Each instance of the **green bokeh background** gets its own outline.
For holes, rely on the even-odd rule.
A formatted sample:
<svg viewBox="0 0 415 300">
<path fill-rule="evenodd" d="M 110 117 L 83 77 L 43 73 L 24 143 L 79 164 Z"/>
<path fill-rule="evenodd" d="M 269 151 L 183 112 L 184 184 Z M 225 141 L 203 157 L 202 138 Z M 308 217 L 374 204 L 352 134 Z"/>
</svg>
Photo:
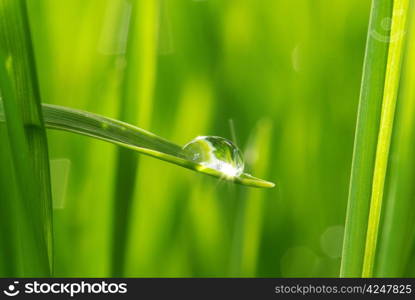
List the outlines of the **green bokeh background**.
<svg viewBox="0 0 415 300">
<path fill-rule="evenodd" d="M 140 156 L 130 217 L 124 276 L 200 276 L 219 277 L 228 276 L 303 277 L 338 276 L 360 84 L 370 4 L 370 0 L 269 0 L 265 1 L 243 0 L 140 0 L 139 43 L 134 43 L 134 51 L 140 59 L 135 76 L 137 89 L 145 90 L 137 101 L 137 109 L 129 112 L 137 118 L 136 125 L 182 145 L 199 135 L 217 135 L 235 140 L 244 153 L 248 171 L 254 175 L 275 182 L 276 188 L 268 190 L 253 189 L 218 180 L 151 158 Z M 128 30 L 130 5 L 128 0 L 30 0 L 28 6 L 43 102 L 78 108 L 120 119 L 124 71 L 130 60 L 125 56 L 127 42 L 131 37 Z M 63 198 L 63 208 L 54 210 L 55 276 L 111 276 L 113 217 L 114 187 L 117 146 L 64 132 L 48 131 L 50 159 L 67 159 L 71 167 L 63 173 L 61 167 L 51 173 L 54 184 L 67 187 L 59 192 Z"/>
<path fill-rule="evenodd" d="M 152 108 L 147 111 L 148 124 L 135 124 L 182 145 L 198 135 L 215 135 L 232 138 L 232 121 L 238 145 L 245 153 L 248 166 L 253 174 L 277 182 L 274 190 L 256 190 L 223 182 L 147 157 L 140 157 L 125 268 L 125 276 L 337 276 L 338 272 L 358 98 L 370 2 L 358 0 L 348 1 L 252 1 L 247 0 L 215 1 L 168 0 L 160 2 L 158 17 L 148 20 L 156 35 Z M 120 109 L 120 83 L 126 63 L 124 35 L 128 27 L 128 3 L 121 1 L 85 0 L 37 0 L 28 2 L 43 101 L 87 110 L 116 118 Z M 67 158 L 71 164 L 63 209 L 54 211 L 55 276 L 108 276 L 110 269 L 115 146 L 62 132 L 49 132 L 50 158 Z M 148 44 L 136 46 L 137 56 L 142 55 Z M 151 43 L 155 38 L 148 36 L 144 43 Z"/>
</svg>

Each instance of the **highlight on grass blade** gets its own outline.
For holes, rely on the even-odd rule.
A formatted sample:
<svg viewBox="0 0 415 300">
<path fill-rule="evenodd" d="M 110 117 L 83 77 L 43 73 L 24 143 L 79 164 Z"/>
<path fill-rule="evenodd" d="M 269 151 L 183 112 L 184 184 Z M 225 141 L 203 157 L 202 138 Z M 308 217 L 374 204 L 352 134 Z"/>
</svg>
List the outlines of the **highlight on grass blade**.
<svg viewBox="0 0 415 300">
<path fill-rule="evenodd" d="M 373 273 L 377 248 L 377 241 L 379 233 L 379 228 L 387 169 L 389 160 L 389 152 L 395 115 L 395 111 L 398 93 L 402 60 L 406 30 L 409 0 L 394 0 L 391 34 L 385 81 L 381 116 L 373 178 L 371 199 L 366 240 L 362 274 L 363 277 L 372 277 Z"/>
<path fill-rule="evenodd" d="M 21 251 L 26 253 L 22 255 L 23 265 L 22 276 L 48 276 L 53 273 L 53 236 L 52 203 L 47 139 L 41 109 L 40 89 L 38 79 L 27 8 L 27 1 L 21 0 L 0 0 L 0 89 L 3 97 L 7 131 L 10 144 L 14 171 L 19 189 L 19 196 L 17 201 L 21 201 L 22 205 L 17 213 L 22 221 L 21 231 Z M 12 197 L 6 201 L 13 201 Z M 9 224 L 14 227 L 17 224 Z"/>
</svg>

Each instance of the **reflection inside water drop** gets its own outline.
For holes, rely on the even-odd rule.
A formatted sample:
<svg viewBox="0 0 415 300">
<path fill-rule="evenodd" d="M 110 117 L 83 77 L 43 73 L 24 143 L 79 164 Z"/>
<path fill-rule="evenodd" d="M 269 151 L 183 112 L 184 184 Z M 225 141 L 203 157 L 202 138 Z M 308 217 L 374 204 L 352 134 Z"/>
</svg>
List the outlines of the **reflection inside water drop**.
<svg viewBox="0 0 415 300">
<path fill-rule="evenodd" d="M 236 177 L 242 174 L 244 170 L 244 163 L 242 153 L 235 144 L 225 138 L 214 136 L 200 136 L 187 143 L 183 148 L 185 154 L 188 159 L 206 167 L 222 172 L 225 177 Z"/>
</svg>

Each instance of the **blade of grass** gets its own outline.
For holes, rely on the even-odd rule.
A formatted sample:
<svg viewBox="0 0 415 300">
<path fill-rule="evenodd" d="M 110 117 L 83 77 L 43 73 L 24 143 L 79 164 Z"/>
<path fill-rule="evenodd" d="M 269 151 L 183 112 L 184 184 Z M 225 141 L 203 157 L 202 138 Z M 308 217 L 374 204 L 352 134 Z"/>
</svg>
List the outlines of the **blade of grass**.
<svg viewBox="0 0 415 300">
<path fill-rule="evenodd" d="M 235 229 L 236 235 L 234 248 L 235 252 L 236 265 L 231 275 L 238 276 L 255 277 L 257 273 L 258 254 L 261 242 L 261 229 L 263 220 L 264 208 L 264 202 L 269 195 L 265 194 L 263 190 L 248 190 L 245 198 L 241 202 L 239 208 L 241 217 L 237 220 Z M 272 121 L 265 119 L 258 121 L 257 128 L 252 138 L 251 144 L 248 150 L 254 158 L 251 160 L 254 164 L 255 171 L 264 176 L 268 171 L 268 162 L 270 157 L 272 141 Z"/>
<path fill-rule="evenodd" d="M 46 276 L 50 275 L 47 246 L 43 230 L 43 215 L 39 210 L 37 192 L 37 183 L 34 179 L 35 175 L 34 171 L 22 116 L 14 92 L 13 84 L 10 79 L 9 73 L 5 65 L 5 56 L 0 53 L 0 89 L 2 94 L 8 137 L 12 152 L 12 159 L 14 171 L 16 178 L 18 193 L 17 199 L 9 198 L 3 201 L 18 201 L 18 217 L 19 223 L 10 225 L 19 227 L 21 250 L 15 250 L 22 253 L 23 272 L 22 276 Z M 10 221 L 15 220 L 11 216 Z"/>
<path fill-rule="evenodd" d="M 414 6 L 412 5 L 411 13 L 412 11 L 411 25 L 409 31 L 404 70 L 402 93 L 400 93 L 397 108 L 394 133 L 391 149 L 391 158 L 387 192 L 385 195 L 385 207 L 382 227 L 382 234 L 379 240 L 379 250 L 375 265 L 375 276 L 384 277 L 394 277 L 413 276 L 413 274 L 404 274 L 408 264 L 415 237 L 415 205 L 413 196 L 415 192 L 414 182 L 415 174 L 415 158 L 413 154 L 413 149 L 415 149 L 415 84 L 415 31 Z"/>
<path fill-rule="evenodd" d="M 392 14 L 392 0 L 373 0 L 371 9 L 363 71 L 355 136 L 355 140 L 351 173 L 347 211 L 340 276 L 345 277 L 361 277 L 365 240 L 373 174 L 379 124 L 386 68 L 389 32 L 384 32 L 382 22 L 389 19 Z"/>
<path fill-rule="evenodd" d="M 132 276 L 138 272 L 136 266 L 140 266 L 138 271 L 139 276 L 146 274 L 153 274 L 150 276 L 176 276 L 180 273 L 179 269 L 175 269 L 171 264 L 180 264 L 180 258 L 174 257 L 175 248 L 180 244 L 181 238 L 176 235 L 178 227 L 182 227 L 184 231 L 188 230 L 188 226 L 194 226 L 186 223 L 187 217 L 186 212 L 191 209 L 188 204 L 188 195 L 193 194 L 196 199 L 201 192 L 204 196 L 200 199 L 210 199 L 213 203 L 215 198 L 209 198 L 209 184 L 199 184 L 200 180 L 206 183 L 203 179 L 199 180 L 190 176 L 177 176 L 176 168 L 167 167 L 162 171 L 163 177 L 163 189 L 157 189 L 157 192 L 150 197 L 140 197 L 140 195 L 147 195 L 153 191 L 152 180 L 160 171 L 158 167 L 151 168 L 152 162 L 148 160 L 143 160 L 141 176 L 137 178 L 138 200 L 135 201 L 133 213 L 133 223 L 128 258 L 129 263 L 127 276 Z M 171 98 L 176 98 L 174 120 L 168 123 L 172 133 L 170 139 L 176 141 L 186 141 L 202 132 L 206 132 L 212 116 L 212 110 L 215 100 L 208 80 L 194 76 L 180 84 L 183 90 L 180 95 Z M 166 249 L 173 250 L 167 256 L 163 265 L 159 265 L 160 253 L 166 253 Z M 182 257 L 188 257 L 188 251 L 179 246 Z M 209 217 L 211 230 L 215 230 L 217 225 L 213 223 Z M 203 263 L 212 264 L 208 257 Z M 202 114 L 195 113 L 195 109 L 204 113 Z M 199 220 L 204 219 L 195 212 Z M 204 251 L 209 251 L 209 247 L 203 247 Z M 180 236 L 190 236 L 184 232 Z M 172 269 L 166 273 L 165 269 Z M 161 11 L 164 7 L 161 2 Z"/>
<path fill-rule="evenodd" d="M 150 156 L 205 174 L 222 179 L 228 180 L 238 184 L 260 188 L 273 188 L 276 184 L 255 177 L 249 174 L 245 173 L 235 177 L 230 177 L 217 170 L 202 165 L 194 162 L 188 159 L 181 146 L 177 145 L 154 134 L 134 126 L 130 124 L 88 112 L 56 105 L 43 104 L 42 107 L 45 124 L 47 128 L 63 130 L 103 140 L 141 153 Z M 0 121 L 2 117 L 2 112 L 0 109 Z"/>
<path fill-rule="evenodd" d="M 40 96 L 33 50 L 25 0 L 0 0 L 0 49 L 2 53 L 2 79 L 1 85 L 4 101 L 4 107 L 10 141 L 16 173 L 27 213 L 26 217 L 30 219 L 33 233 L 26 232 L 27 235 L 33 235 L 35 251 L 30 254 L 25 252 L 27 256 L 36 261 L 25 265 L 25 272 L 29 275 L 48 276 L 53 268 L 52 247 L 52 206 L 50 185 L 49 162 L 46 136 L 40 103 Z M 23 151 L 20 157 L 19 151 Z"/>
<path fill-rule="evenodd" d="M 138 123 L 144 127 L 149 127 L 151 113 L 154 84 L 156 57 L 156 38 L 158 1 L 139 1 L 131 1 L 132 11 L 126 58 L 127 63 L 121 88 L 121 109 L 119 117 L 123 121 L 134 124 Z M 113 277 L 120 277 L 124 275 L 126 248 L 130 222 L 131 210 L 138 166 L 138 155 L 124 148 L 118 148 L 114 195 L 113 200 L 113 226 L 111 272 Z"/>
<path fill-rule="evenodd" d="M 391 39 L 389 48 L 383 100 L 375 164 L 373 179 L 372 191 L 365 248 L 362 277 L 372 277 L 376 252 L 377 241 L 382 204 L 383 195 L 386 173 L 388 164 L 389 154 L 397 96 L 399 84 L 402 56 L 404 43 L 404 36 L 406 32 L 406 19 L 408 11 L 408 0 L 394 0 L 391 34 Z"/>
</svg>

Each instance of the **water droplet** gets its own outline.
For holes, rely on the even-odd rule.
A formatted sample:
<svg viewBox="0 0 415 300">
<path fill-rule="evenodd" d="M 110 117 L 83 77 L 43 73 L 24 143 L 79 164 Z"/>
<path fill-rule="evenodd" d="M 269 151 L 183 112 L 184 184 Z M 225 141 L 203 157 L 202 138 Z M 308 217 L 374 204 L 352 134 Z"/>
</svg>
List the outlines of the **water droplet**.
<svg viewBox="0 0 415 300">
<path fill-rule="evenodd" d="M 234 143 L 224 138 L 215 136 L 200 136 L 187 143 L 183 148 L 184 152 L 188 159 L 206 167 L 217 170 L 224 174 L 225 177 L 236 177 L 242 174 L 244 170 L 244 162 L 242 153 Z"/>
</svg>

